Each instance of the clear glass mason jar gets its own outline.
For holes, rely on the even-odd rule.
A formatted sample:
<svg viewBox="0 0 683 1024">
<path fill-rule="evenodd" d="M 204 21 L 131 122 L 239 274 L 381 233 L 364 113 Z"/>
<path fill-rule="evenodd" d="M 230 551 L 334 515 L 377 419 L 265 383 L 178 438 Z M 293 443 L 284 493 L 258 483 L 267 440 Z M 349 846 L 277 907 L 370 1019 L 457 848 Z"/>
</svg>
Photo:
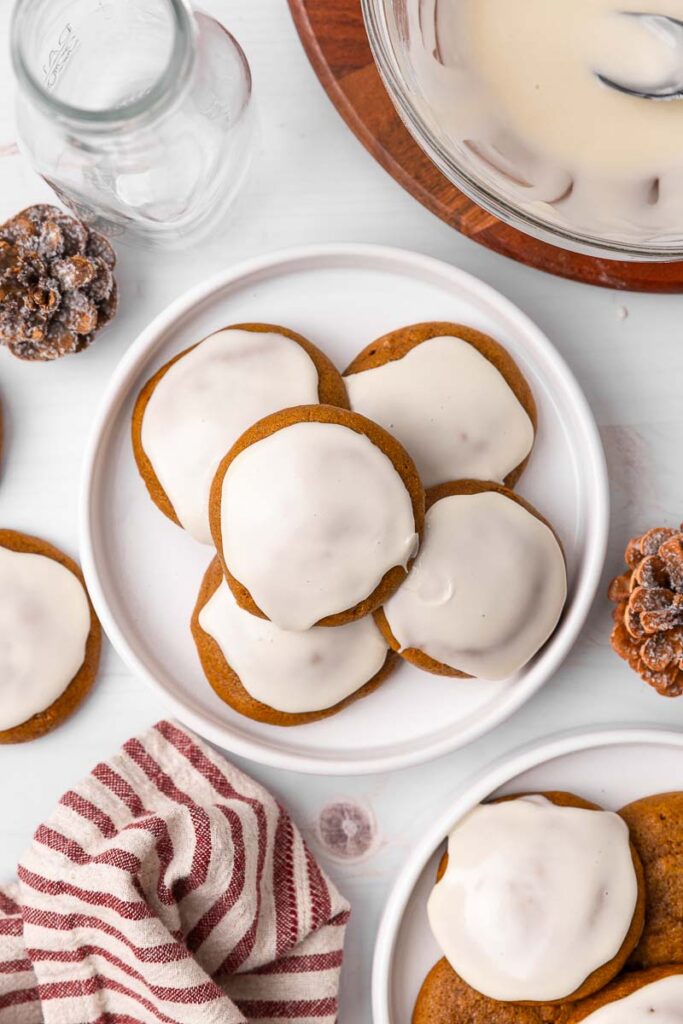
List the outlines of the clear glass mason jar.
<svg viewBox="0 0 683 1024">
<path fill-rule="evenodd" d="M 251 75 L 243 51 L 222 25 L 184 0 L 17 0 L 12 20 L 12 58 L 18 82 L 17 121 L 20 144 L 32 164 L 70 208 L 109 235 L 167 245 L 193 243 L 219 224 L 247 172 L 252 142 Z"/>
</svg>

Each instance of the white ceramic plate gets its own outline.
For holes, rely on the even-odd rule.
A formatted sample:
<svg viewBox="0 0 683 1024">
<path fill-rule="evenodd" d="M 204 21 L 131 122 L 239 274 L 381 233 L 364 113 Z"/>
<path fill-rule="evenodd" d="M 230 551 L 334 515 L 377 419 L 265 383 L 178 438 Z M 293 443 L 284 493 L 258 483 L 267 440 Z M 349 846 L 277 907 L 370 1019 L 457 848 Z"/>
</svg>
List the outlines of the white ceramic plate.
<svg viewBox="0 0 683 1024">
<path fill-rule="evenodd" d="M 472 807 L 490 797 L 521 791 L 564 790 L 573 792 L 613 811 L 642 796 L 683 788 L 683 734 L 655 729 L 621 729 L 565 734 L 507 757 L 465 786 L 436 820 L 410 855 L 389 896 L 377 938 L 373 971 L 373 1024 L 410 1024 L 414 1004 L 425 974 L 442 955 L 429 928 L 425 904 L 434 883 L 439 860 L 445 849 L 445 837 Z"/>
<path fill-rule="evenodd" d="M 372 246 L 336 245 L 285 251 L 233 267 L 180 298 L 150 324 L 125 355 L 106 393 L 86 457 L 82 501 L 82 562 L 92 598 L 111 641 L 130 668 L 164 695 L 179 719 L 218 745 L 268 765 L 309 772 L 346 774 L 390 770 L 440 756 L 491 729 L 527 700 L 557 668 L 578 636 L 594 595 L 604 558 L 608 515 L 608 492 L 603 452 L 590 410 L 572 374 L 543 334 L 513 305 L 481 282 L 446 264 L 418 254 Z M 463 321 L 496 337 L 512 352 L 532 386 L 540 412 L 537 445 L 518 489 L 555 524 L 565 548 L 569 572 L 569 599 L 561 624 L 546 647 L 518 676 L 505 682 L 457 681 L 430 676 L 405 664 L 374 694 L 325 721 L 289 730 L 256 723 L 227 708 L 204 680 L 188 626 L 199 585 L 212 553 L 166 519 L 150 501 L 135 466 L 130 443 L 130 417 L 135 398 L 143 382 L 175 353 L 221 327 L 234 322 L 262 321 L 285 324 L 319 344 L 342 370 L 371 339 L 399 326 L 423 320 Z"/>
</svg>

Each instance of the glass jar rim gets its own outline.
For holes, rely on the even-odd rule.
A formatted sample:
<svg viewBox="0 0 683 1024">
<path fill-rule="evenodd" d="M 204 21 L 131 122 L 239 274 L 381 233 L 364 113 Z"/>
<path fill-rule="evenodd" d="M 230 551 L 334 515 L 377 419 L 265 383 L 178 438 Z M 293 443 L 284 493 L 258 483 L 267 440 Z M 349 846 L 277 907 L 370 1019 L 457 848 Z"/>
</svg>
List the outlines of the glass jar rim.
<svg viewBox="0 0 683 1024">
<path fill-rule="evenodd" d="M 53 94 L 32 72 L 25 58 L 22 39 L 30 11 L 32 0 L 16 0 L 11 21 L 10 38 L 11 58 L 16 77 L 20 85 L 40 105 L 51 113 L 69 121 L 93 128 L 110 127 L 135 120 L 157 112 L 165 105 L 185 78 L 194 58 L 195 28 L 188 0 L 163 0 L 171 14 L 173 29 L 173 43 L 167 64 L 152 86 L 143 96 L 117 107 L 98 109 L 81 107 L 65 102 Z"/>
</svg>

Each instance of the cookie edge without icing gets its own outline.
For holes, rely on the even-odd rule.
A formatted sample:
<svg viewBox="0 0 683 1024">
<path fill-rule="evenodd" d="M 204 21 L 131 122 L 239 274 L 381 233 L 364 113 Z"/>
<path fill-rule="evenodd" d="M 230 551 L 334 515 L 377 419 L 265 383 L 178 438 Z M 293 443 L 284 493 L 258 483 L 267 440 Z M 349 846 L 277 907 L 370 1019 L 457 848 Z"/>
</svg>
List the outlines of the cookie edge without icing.
<svg viewBox="0 0 683 1024">
<path fill-rule="evenodd" d="M 643 863 L 648 900 L 644 930 L 639 943 L 629 961 L 629 969 L 644 970 L 674 964 L 683 965 L 683 840 L 680 833 L 683 822 L 683 791 L 667 791 L 637 799 L 622 807 L 618 812 L 627 823 Z M 672 844 L 670 849 L 663 843 Z"/>
<path fill-rule="evenodd" d="M 497 1002 L 482 995 L 468 985 L 452 968 L 443 956 L 430 969 L 423 980 L 417 995 L 411 1019 L 412 1024 L 566 1024 L 566 1006 L 556 1006 L 549 1004 L 537 1004 L 533 1006 L 520 1006 L 516 1004 Z"/>
</svg>

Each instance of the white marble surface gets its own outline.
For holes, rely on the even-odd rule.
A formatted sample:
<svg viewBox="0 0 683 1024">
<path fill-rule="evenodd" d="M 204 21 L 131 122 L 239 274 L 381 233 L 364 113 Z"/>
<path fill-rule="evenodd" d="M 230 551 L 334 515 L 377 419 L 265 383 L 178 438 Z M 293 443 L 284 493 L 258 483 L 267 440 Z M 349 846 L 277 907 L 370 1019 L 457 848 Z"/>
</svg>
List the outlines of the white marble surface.
<svg viewBox="0 0 683 1024">
<path fill-rule="evenodd" d="M 683 514 L 682 446 L 683 298 L 619 294 L 557 280 L 508 261 L 464 239 L 426 212 L 378 167 L 339 119 L 307 63 L 283 0 L 222 0 L 223 17 L 244 45 L 252 65 L 262 127 L 262 146 L 255 170 L 223 240 L 199 255 L 163 257 L 120 251 L 121 312 L 114 326 L 85 354 L 50 365 L 23 364 L 0 350 L 0 390 L 7 426 L 0 490 L 0 524 L 45 536 L 75 555 L 78 549 L 77 495 L 84 442 L 101 393 L 118 359 L 139 330 L 175 296 L 216 269 L 255 254 L 297 243 L 342 240 L 393 244 L 439 256 L 481 277 L 522 307 L 551 337 L 579 378 L 596 415 L 607 451 L 613 504 L 611 537 L 604 583 L 619 566 L 626 539 L 649 525 L 678 522 Z M 467 749 L 423 767 L 392 775 L 356 779 L 304 777 L 243 764 L 289 805 L 323 861 L 355 907 L 348 940 L 341 1024 L 370 1024 L 369 983 L 373 942 L 385 895 L 413 840 L 469 774 L 515 747 L 559 730 L 605 723 L 659 723 L 683 729 L 683 701 L 666 701 L 640 683 L 609 649 L 609 609 L 602 587 L 585 631 L 564 666 L 537 697 L 504 726 Z M 163 705 L 128 673 L 109 646 L 95 694 L 74 718 L 52 735 L 28 746 L 0 749 L 0 877 L 12 875 L 17 858 L 60 794 L 125 739 L 165 714 Z M 11 0 L 0 0 L 0 220 L 51 194 L 16 152 L 6 31 Z M 329 858 L 315 836 L 321 808 L 340 797 L 367 810 L 374 819 L 374 844 L 369 857 L 345 863 Z"/>
</svg>

